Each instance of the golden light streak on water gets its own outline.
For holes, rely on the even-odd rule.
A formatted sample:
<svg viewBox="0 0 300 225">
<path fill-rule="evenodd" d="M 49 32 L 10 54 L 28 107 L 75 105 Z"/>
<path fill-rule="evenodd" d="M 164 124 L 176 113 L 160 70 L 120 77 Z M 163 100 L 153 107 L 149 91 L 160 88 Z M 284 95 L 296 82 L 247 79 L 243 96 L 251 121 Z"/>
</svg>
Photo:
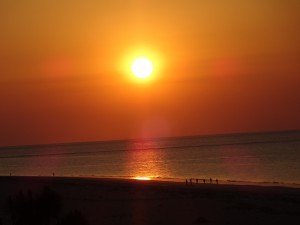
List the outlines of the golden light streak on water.
<svg viewBox="0 0 300 225">
<path fill-rule="evenodd" d="M 132 179 L 139 180 L 151 180 L 151 178 L 149 177 L 135 177 Z"/>
</svg>

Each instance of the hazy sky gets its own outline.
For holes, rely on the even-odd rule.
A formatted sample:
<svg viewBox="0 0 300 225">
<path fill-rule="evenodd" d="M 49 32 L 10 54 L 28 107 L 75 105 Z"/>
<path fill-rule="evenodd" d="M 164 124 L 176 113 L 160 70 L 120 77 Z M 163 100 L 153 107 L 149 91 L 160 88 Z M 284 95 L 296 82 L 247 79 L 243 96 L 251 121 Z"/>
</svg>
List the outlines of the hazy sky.
<svg viewBox="0 0 300 225">
<path fill-rule="evenodd" d="M 12 145 L 84 141 L 205 134 L 300 129 L 300 0 L 227 0 L 106 0 L 21 0 L 17 1 L 0 0 L 0 145 Z M 151 80 L 140 82 L 132 79 L 129 62 L 139 55 L 149 57 L 154 62 L 154 72 Z"/>
</svg>

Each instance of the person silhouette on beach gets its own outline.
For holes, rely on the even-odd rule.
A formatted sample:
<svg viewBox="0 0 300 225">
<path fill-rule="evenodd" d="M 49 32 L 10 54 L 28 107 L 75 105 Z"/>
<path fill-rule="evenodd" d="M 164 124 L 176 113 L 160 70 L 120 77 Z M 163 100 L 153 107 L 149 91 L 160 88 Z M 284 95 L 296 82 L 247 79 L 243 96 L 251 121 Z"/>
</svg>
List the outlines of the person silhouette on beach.
<svg viewBox="0 0 300 225">
<path fill-rule="evenodd" d="M 198 185 L 198 179 L 197 177 L 196 182 Z"/>
<path fill-rule="evenodd" d="M 212 182 L 212 178 L 210 178 L 210 185 Z"/>
<path fill-rule="evenodd" d="M 188 184 L 188 180 L 186 178 L 186 186 Z"/>
<path fill-rule="evenodd" d="M 204 178 L 203 181 L 204 185 L 206 182 L 206 180 Z"/>
<path fill-rule="evenodd" d="M 192 178 L 190 178 L 190 184 L 192 184 Z"/>
<path fill-rule="evenodd" d="M 216 179 L 216 184 L 218 184 L 218 179 Z"/>
</svg>

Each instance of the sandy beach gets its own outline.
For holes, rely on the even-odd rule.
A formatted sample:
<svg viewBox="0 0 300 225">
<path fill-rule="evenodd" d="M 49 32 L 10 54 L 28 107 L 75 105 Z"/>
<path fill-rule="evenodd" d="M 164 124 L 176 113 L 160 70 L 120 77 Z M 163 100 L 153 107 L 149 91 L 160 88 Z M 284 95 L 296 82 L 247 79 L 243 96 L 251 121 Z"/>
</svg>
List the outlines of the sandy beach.
<svg viewBox="0 0 300 225">
<path fill-rule="evenodd" d="M 205 224 L 272 224 L 293 224 L 300 220 L 300 189 L 291 187 L 246 185 L 220 184 L 187 184 L 178 182 L 148 181 L 121 179 L 49 177 L 0 177 L 0 198 L 1 210 L 0 216 L 4 225 L 11 224 L 10 216 L 3 207 L 7 199 L 22 190 L 25 194 L 29 189 L 34 193 L 38 192 L 44 187 L 48 187 L 57 192 L 62 197 L 63 211 L 78 210 L 84 215 L 90 225 L 114 225 L 118 224 L 131 225 L 150 225 L 170 224 L 174 225 Z"/>
</svg>

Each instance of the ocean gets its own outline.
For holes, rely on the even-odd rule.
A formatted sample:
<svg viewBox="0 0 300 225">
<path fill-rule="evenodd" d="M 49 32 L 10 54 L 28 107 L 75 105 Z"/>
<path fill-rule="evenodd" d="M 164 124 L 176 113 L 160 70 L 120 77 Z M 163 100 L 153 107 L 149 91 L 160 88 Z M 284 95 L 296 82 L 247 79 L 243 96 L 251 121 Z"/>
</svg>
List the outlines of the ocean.
<svg viewBox="0 0 300 225">
<path fill-rule="evenodd" d="M 255 133 L 202 136 L 165 138 L 141 140 L 106 141 L 98 142 L 76 143 L 29 146 L 5 147 L 0 148 L 0 176 L 71 176 L 102 177 L 120 177 L 124 178 L 145 177 L 160 179 L 183 179 L 190 178 L 207 179 L 212 178 L 227 181 L 242 181 L 300 184 L 300 131 L 288 131 L 284 132 Z"/>
</svg>

